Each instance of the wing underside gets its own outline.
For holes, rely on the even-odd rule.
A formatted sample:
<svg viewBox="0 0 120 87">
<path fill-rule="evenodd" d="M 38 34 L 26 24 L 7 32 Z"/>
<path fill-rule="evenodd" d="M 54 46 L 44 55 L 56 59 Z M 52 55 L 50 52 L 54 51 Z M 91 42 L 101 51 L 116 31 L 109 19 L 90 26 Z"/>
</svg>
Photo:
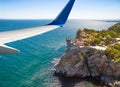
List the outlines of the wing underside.
<svg viewBox="0 0 120 87">
<path fill-rule="evenodd" d="M 19 53 L 19 50 L 16 49 L 5 45 L 0 45 L 0 54 L 15 54 Z"/>
</svg>

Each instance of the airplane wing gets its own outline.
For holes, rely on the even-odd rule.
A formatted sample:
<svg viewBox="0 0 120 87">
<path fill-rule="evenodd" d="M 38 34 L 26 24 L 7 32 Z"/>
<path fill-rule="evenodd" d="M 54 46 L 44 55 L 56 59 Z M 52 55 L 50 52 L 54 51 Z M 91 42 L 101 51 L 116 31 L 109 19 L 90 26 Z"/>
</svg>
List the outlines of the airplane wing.
<svg viewBox="0 0 120 87">
<path fill-rule="evenodd" d="M 55 19 L 56 20 L 52 20 L 54 21 L 44 26 L 29 28 L 17 30 L 9 31 L 0 32 L 0 54 L 14 54 L 19 53 L 19 50 L 16 49 L 5 45 L 3 44 L 7 43 L 20 40 L 32 37 L 38 35 L 39 35 L 46 32 L 53 30 L 59 27 L 62 27 L 65 23 L 69 15 L 75 1 L 76 0 L 70 0 L 61 12 Z"/>
<path fill-rule="evenodd" d="M 45 26 L 37 27 L 24 29 L 11 31 L 1 32 L 0 33 L 0 54 L 8 54 L 19 53 L 19 50 L 15 49 L 11 47 L 6 46 L 3 44 L 7 43 L 20 40 L 31 37 L 44 33 L 50 31 L 59 27 L 60 26 L 54 25 L 47 25 Z"/>
</svg>

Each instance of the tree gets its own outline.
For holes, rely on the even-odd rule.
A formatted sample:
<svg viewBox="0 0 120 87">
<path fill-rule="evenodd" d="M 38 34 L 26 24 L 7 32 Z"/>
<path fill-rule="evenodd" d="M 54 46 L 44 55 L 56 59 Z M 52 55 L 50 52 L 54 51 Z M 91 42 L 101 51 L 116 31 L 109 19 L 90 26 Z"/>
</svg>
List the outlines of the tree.
<svg viewBox="0 0 120 87">
<path fill-rule="evenodd" d="M 105 50 L 105 54 L 109 57 L 111 61 L 118 62 L 120 62 L 120 44 L 115 44 L 115 45 L 107 47 L 106 52 Z"/>
</svg>

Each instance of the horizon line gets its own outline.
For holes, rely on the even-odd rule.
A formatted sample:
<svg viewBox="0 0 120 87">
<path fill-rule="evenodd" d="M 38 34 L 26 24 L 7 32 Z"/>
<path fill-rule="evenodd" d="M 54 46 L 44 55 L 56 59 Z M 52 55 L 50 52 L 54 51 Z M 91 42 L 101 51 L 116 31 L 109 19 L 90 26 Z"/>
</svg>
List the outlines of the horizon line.
<svg viewBox="0 0 120 87">
<path fill-rule="evenodd" d="M 53 20 L 55 18 L 45 18 L 35 19 L 37 18 L 33 19 L 33 18 L 28 19 L 26 18 L 27 19 L 22 18 L 24 19 L 21 19 L 17 18 L 19 19 L 15 18 L 0 18 L 0 20 Z M 107 19 L 91 19 L 93 18 L 84 19 L 78 18 L 80 19 L 74 18 L 70 18 L 67 20 L 116 20 L 120 20 L 120 19 L 112 18 L 114 19 L 111 18 L 109 19 L 105 18 Z"/>
</svg>

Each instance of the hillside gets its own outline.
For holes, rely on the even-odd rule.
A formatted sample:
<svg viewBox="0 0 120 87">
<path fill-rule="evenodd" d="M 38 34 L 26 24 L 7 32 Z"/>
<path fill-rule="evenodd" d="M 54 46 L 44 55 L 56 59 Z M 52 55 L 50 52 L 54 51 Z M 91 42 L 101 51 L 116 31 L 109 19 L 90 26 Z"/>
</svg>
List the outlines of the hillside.
<svg viewBox="0 0 120 87">
<path fill-rule="evenodd" d="M 120 23 L 118 23 L 116 24 L 108 29 L 109 30 L 96 31 L 92 29 L 82 29 L 84 30 L 79 29 L 76 33 L 75 40 L 73 41 L 72 42 L 70 38 L 67 38 L 66 41 L 67 45 L 65 53 L 61 56 L 60 60 L 55 66 L 55 74 L 62 75 L 66 77 L 73 77 L 86 78 L 84 79 L 90 78 L 94 80 L 98 80 L 98 83 L 103 87 L 120 87 L 120 66 L 120 34 L 118 33 L 120 29 Z M 100 48 L 104 48 L 105 49 L 100 49 Z M 104 84 L 101 84 L 102 82 Z"/>
<path fill-rule="evenodd" d="M 75 40 L 74 42 L 79 44 L 80 45 L 87 46 L 97 46 L 106 47 L 106 51 L 105 51 L 107 56 L 109 56 L 109 57 L 112 61 L 119 62 L 120 62 L 120 23 L 118 23 L 114 25 L 106 30 L 98 31 L 97 31 L 90 29 L 86 29 L 86 28 L 82 30 L 80 29 L 77 31 Z M 81 43 L 82 41 L 82 44 L 80 44 L 78 43 Z"/>
<path fill-rule="evenodd" d="M 92 29 L 88 29 L 84 28 L 83 30 L 79 29 L 76 34 L 76 39 L 74 40 L 78 40 L 81 41 L 81 37 L 83 39 L 84 43 L 84 45 L 94 45 L 92 46 L 99 45 L 108 45 L 116 41 L 118 37 L 119 39 L 120 37 L 120 23 L 118 23 L 114 25 L 106 30 L 98 31 L 96 31 Z"/>
</svg>

